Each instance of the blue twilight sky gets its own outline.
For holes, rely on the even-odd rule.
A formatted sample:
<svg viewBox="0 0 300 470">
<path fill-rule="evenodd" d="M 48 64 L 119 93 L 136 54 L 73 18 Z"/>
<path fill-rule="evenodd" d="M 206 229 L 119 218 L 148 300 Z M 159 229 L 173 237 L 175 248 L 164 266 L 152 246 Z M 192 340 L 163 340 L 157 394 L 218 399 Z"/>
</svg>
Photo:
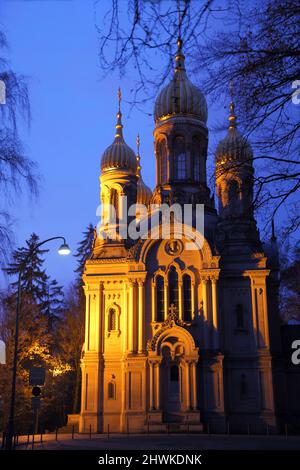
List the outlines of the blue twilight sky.
<svg viewBox="0 0 300 470">
<path fill-rule="evenodd" d="M 32 203 L 24 196 L 9 208 L 15 217 L 16 246 L 21 246 L 34 230 L 42 239 L 58 235 L 65 235 L 74 253 L 82 233 L 89 222 L 97 224 L 96 211 L 99 199 L 99 182 L 100 158 L 103 151 L 113 140 L 117 104 L 116 91 L 120 84 L 125 100 L 133 85 L 134 71 L 129 69 L 125 78 L 115 73 L 102 80 L 98 59 L 97 33 L 95 27 L 94 0 L 0 0 L 0 22 L 9 42 L 8 57 L 14 70 L 28 77 L 32 110 L 32 121 L 30 129 L 21 129 L 28 157 L 37 162 L 43 178 L 41 193 L 36 203 Z M 136 134 L 140 132 L 143 176 L 146 183 L 153 189 L 155 182 L 155 163 L 153 151 L 153 118 L 135 110 L 129 114 L 129 106 L 123 103 L 123 119 L 125 140 L 135 149 Z M 53 242 L 52 250 L 47 256 L 47 271 L 66 286 L 73 278 L 74 259 L 59 257 L 55 251 L 56 246 Z M 216 124 L 216 120 L 225 117 L 224 103 L 214 112 L 211 108 L 208 125 Z M 103 0 L 97 8 L 97 17 L 99 22 L 109 0 Z M 210 140 L 212 146 L 216 145 L 216 137 L 211 135 Z M 154 105 L 149 102 L 149 113 Z"/>
</svg>

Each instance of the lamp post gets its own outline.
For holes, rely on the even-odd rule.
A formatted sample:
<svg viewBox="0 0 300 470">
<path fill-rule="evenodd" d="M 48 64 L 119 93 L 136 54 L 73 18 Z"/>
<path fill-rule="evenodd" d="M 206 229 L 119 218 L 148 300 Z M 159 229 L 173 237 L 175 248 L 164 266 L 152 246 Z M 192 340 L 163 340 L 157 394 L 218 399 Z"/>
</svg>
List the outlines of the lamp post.
<svg viewBox="0 0 300 470">
<path fill-rule="evenodd" d="M 22 274 L 25 267 L 28 261 L 34 252 L 42 245 L 54 240 L 62 240 L 63 242 L 59 248 L 57 252 L 61 255 L 67 255 L 71 252 L 69 247 L 66 242 L 65 238 L 61 236 L 57 236 L 45 240 L 41 242 L 34 246 L 34 248 L 30 250 L 21 265 L 19 270 L 18 277 L 17 300 L 15 326 L 14 351 L 13 364 L 12 379 L 12 383 L 10 403 L 10 409 L 7 433 L 5 441 L 5 450 L 12 450 L 12 445 L 14 433 L 14 423 L 15 407 L 16 385 L 18 354 L 19 330 L 19 319 L 21 307 L 21 286 Z"/>
</svg>

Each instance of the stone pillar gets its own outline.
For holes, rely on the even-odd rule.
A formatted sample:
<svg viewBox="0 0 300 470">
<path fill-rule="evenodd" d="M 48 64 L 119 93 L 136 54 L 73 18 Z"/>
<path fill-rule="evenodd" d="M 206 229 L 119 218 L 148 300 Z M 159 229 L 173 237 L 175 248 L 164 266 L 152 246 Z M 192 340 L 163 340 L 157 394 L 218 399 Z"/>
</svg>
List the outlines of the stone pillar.
<svg viewBox="0 0 300 470">
<path fill-rule="evenodd" d="M 153 362 L 150 362 L 149 365 L 149 379 L 150 377 L 149 383 L 150 381 L 149 406 L 150 410 L 153 410 L 154 408 L 154 379 L 153 375 L 154 371 L 154 366 Z"/>
<path fill-rule="evenodd" d="M 208 279 L 206 278 L 201 278 L 202 287 L 203 305 L 203 334 L 204 346 L 206 349 L 209 348 L 209 337 L 208 330 L 209 332 L 208 313 L 207 290 L 207 283 Z"/>
<path fill-rule="evenodd" d="M 144 281 L 139 280 L 138 283 L 138 310 L 139 314 L 138 321 L 138 352 L 141 353 L 144 351 L 144 326 L 145 320 L 144 315 L 145 317 L 144 300 Z"/>
<path fill-rule="evenodd" d="M 196 366 L 196 362 L 192 362 L 191 365 L 191 375 L 192 393 L 192 409 L 195 410 L 197 409 L 197 385 Z"/>
<path fill-rule="evenodd" d="M 195 306 L 195 283 L 192 279 L 191 286 L 191 318 L 193 321 L 196 317 Z"/>
<path fill-rule="evenodd" d="M 129 296 L 128 317 L 128 350 L 131 354 L 134 350 L 134 281 L 129 281 Z"/>
<path fill-rule="evenodd" d="M 219 344 L 218 323 L 218 310 L 217 289 L 217 280 L 216 276 L 211 278 L 212 290 L 212 318 L 213 322 L 212 337 L 212 347 L 213 349 L 217 349 L 219 348 Z"/>
<path fill-rule="evenodd" d="M 98 317 L 99 321 L 98 326 L 98 347 L 100 352 L 103 352 L 103 348 L 104 328 L 104 320 L 105 320 L 103 300 L 103 282 L 99 282 L 99 313 Z"/>
<path fill-rule="evenodd" d="M 155 409 L 158 410 L 160 409 L 160 366 L 159 362 L 156 362 L 155 365 Z"/>
<path fill-rule="evenodd" d="M 168 283 L 165 278 L 164 283 L 164 319 L 166 320 L 168 316 L 168 298 L 169 292 L 168 287 Z"/>
<path fill-rule="evenodd" d="M 151 292 L 152 301 L 151 312 L 151 319 L 152 323 L 156 321 L 156 285 L 155 281 L 152 281 Z"/>
<path fill-rule="evenodd" d="M 266 294 L 266 274 L 258 273 L 261 275 L 250 275 L 251 281 L 252 305 L 252 310 L 253 328 L 256 348 L 269 348 L 270 344 L 269 343 L 268 315 L 267 299 Z"/>
<path fill-rule="evenodd" d="M 186 362 L 185 365 L 185 382 L 186 400 L 186 409 L 189 410 L 190 410 L 190 375 L 189 370 L 190 366 L 189 362 Z"/>
<path fill-rule="evenodd" d="M 254 340 L 256 348 L 258 347 L 259 343 L 259 330 L 258 323 L 257 310 L 256 291 L 255 286 L 255 282 L 253 278 L 251 278 L 251 286 L 252 306 L 252 316 L 253 328 Z"/>
<path fill-rule="evenodd" d="M 86 304 L 85 326 L 85 351 L 89 350 L 89 341 L 90 331 L 89 333 L 90 327 L 90 295 L 88 290 L 86 286 L 84 289 L 85 290 Z"/>
</svg>

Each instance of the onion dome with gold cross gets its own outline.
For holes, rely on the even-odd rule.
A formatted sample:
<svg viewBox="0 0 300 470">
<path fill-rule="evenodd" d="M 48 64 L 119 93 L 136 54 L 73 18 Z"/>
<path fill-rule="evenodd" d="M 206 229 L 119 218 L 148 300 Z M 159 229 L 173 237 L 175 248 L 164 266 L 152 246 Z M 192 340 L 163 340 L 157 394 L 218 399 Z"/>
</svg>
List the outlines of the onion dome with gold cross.
<svg viewBox="0 0 300 470">
<path fill-rule="evenodd" d="M 206 124 L 208 113 L 206 100 L 204 95 L 199 88 L 194 85 L 188 78 L 185 68 L 185 57 L 182 52 L 182 41 L 180 37 L 177 42 L 177 52 L 175 58 L 175 66 L 174 75 L 170 83 L 161 90 L 155 102 L 154 114 L 155 122 L 162 121 L 177 115 L 190 116 L 194 117 Z"/>
<path fill-rule="evenodd" d="M 144 182 L 141 175 L 140 154 L 140 138 L 138 134 L 136 141 L 137 145 L 137 154 L 136 158 L 137 162 L 137 174 L 136 172 L 137 178 L 137 204 L 142 204 L 146 206 L 149 205 L 152 196 L 152 192 L 151 190 Z"/>
<path fill-rule="evenodd" d="M 101 163 L 101 170 L 106 172 L 112 170 L 118 169 L 135 175 L 137 171 L 137 162 L 135 153 L 126 143 L 123 136 L 122 114 L 120 109 L 121 97 L 121 93 L 119 88 L 118 93 L 119 107 L 117 115 L 116 131 L 115 138 L 113 142 L 104 152 L 102 156 Z"/>
<path fill-rule="evenodd" d="M 232 100 L 230 104 L 229 126 L 227 134 L 219 143 L 217 147 L 215 155 L 216 163 L 217 165 L 228 163 L 243 162 L 244 164 L 248 164 L 252 167 L 253 152 L 250 144 L 246 138 L 238 131 L 237 126 L 235 110 L 235 106 Z"/>
</svg>

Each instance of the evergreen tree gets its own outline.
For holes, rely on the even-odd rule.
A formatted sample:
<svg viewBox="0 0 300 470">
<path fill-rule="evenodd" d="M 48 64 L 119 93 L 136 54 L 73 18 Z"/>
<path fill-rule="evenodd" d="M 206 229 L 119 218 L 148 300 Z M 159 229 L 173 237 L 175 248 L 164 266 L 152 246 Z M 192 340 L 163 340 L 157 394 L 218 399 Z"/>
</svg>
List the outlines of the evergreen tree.
<svg viewBox="0 0 300 470">
<path fill-rule="evenodd" d="M 84 271 L 84 267 L 86 260 L 90 258 L 92 254 L 93 245 L 95 233 L 95 228 L 91 222 L 87 227 L 86 231 L 83 234 L 83 239 L 79 242 L 77 251 L 75 255 L 77 259 L 77 263 L 78 265 L 75 271 L 77 274 L 77 281 L 80 286 L 82 286 L 82 276 Z"/>
<path fill-rule="evenodd" d="M 57 330 L 57 324 L 63 310 L 63 302 L 62 289 L 55 280 L 51 280 L 43 267 L 43 255 L 48 250 L 35 249 L 40 240 L 36 234 L 32 234 L 30 239 L 26 241 L 26 247 L 15 250 L 12 256 L 12 261 L 6 271 L 13 279 L 11 283 L 9 291 L 3 300 L 3 318 L 1 326 L 1 333 L 7 346 L 7 364 L 0 378 L 0 393 L 4 404 L 3 408 L 2 425 L 4 430 L 7 422 L 13 358 L 16 302 L 17 298 L 17 282 L 16 278 L 22 266 L 21 287 L 22 285 L 21 306 L 19 321 L 19 340 L 16 401 L 16 422 L 19 431 L 28 432 L 32 421 L 31 398 L 31 391 L 28 380 L 30 367 L 43 365 L 46 369 L 46 383 L 44 388 L 45 392 L 41 414 L 45 422 L 51 422 L 51 415 L 55 415 L 55 410 L 57 393 L 52 393 L 57 383 L 54 379 L 55 374 L 62 377 L 69 368 L 65 363 L 61 361 L 59 348 L 56 340 Z M 64 386 L 60 385 L 62 391 Z"/>
<path fill-rule="evenodd" d="M 22 268 L 22 273 L 21 282 L 22 292 L 26 292 L 26 294 L 31 296 L 32 300 L 38 303 L 42 303 L 46 296 L 47 292 L 47 282 L 48 278 L 45 272 L 42 268 L 44 261 L 42 257 L 48 250 L 39 248 L 35 249 L 39 242 L 39 238 L 34 232 L 26 243 L 26 247 L 19 248 L 14 251 L 12 255 L 12 261 L 9 266 L 5 270 L 9 276 L 18 276 L 20 268 Z M 17 279 L 11 283 L 11 287 L 12 291 L 16 291 L 17 287 L 18 279 Z"/>
</svg>

